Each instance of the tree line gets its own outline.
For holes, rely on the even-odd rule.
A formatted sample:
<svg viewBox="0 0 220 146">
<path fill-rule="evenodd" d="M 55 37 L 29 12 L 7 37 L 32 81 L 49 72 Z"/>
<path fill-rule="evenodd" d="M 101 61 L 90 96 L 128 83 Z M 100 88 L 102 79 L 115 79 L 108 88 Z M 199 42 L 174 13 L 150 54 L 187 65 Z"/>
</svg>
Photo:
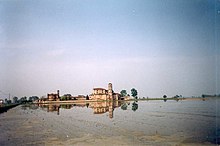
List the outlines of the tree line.
<svg viewBox="0 0 220 146">
<path fill-rule="evenodd" d="M 138 96 L 138 91 L 134 88 L 132 88 L 131 91 L 131 96 L 135 98 L 136 100 L 138 98 L 137 94 Z M 129 96 L 130 96 L 130 93 L 129 95 L 125 89 L 123 89 L 123 91 L 122 89 L 120 93 L 122 97 Z"/>
</svg>

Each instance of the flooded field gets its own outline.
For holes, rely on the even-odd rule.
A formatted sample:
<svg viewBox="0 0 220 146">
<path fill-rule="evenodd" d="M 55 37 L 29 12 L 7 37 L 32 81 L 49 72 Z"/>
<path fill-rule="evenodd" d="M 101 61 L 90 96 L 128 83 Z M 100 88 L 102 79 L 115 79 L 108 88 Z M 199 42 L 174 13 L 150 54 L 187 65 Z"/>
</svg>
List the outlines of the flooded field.
<svg viewBox="0 0 220 146">
<path fill-rule="evenodd" d="M 50 105 L 20 105 L 4 113 L 0 114 L 0 145 L 84 145 L 159 145 L 175 145 L 213 145 L 220 144 L 220 99 L 212 98 L 213 99 L 199 100 L 185 100 L 181 101 L 169 100 L 165 102 L 160 100 L 158 101 L 118 102 L 93 102 L 85 104 L 63 105 L 58 104 Z"/>
</svg>

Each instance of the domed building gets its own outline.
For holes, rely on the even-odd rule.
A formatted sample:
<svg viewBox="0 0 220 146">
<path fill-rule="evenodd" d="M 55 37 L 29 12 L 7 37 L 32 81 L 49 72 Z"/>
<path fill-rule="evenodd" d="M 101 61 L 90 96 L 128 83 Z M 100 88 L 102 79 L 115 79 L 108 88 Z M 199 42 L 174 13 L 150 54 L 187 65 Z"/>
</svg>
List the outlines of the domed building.
<svg viewBox="0 0 220 146">
<path fill-rule="evenodd" d="M 109 83 L 108 86 L 108 90 L 103 88 L 93 88 L 93 92 L 89 97 L 90 100 L 120 100 L 120 96 L 121 97 L 119 93 L 114 93 L 112 86 L 112 83 Z"/>
</svg>

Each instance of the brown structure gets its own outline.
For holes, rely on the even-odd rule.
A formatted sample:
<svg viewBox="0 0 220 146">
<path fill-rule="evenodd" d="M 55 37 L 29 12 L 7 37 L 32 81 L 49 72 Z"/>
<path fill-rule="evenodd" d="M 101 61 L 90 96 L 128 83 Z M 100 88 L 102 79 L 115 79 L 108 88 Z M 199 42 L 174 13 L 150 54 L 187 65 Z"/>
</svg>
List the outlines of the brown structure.
<svg viewBox="0 0 220 146">
<path fill-rule="evenodd" d="M 113 118 L 113 113 L 114 109 L 121 106 L 121 102 L 117 100 L 118 101 L 113 101 L 97 102 L 91 102 L 89 105 L 89 107 L 93 109 L 93 113 L 96 114 L 101 114 L 109 112 L 108 113 L 109 118 Z"/>
<path fill-rule="evenodd" d="M 73 100 L 86 100 L 86 96 L 82 95 L 80 95 L 72 97 Z"/>
<path fill-rule="evenodd" d="M 109 83 L 108 86 L 108 90 L 107 90 L 103 88 L 95 88 L 94 87 L 93 92 L 89 97 L 90 100 L 120 100 L 120 96 L 121 97 L 119 93 L 114 93 L 112 86 L 112 83 Z"/>
<path fill-rule="evenodd" d="M 57 93 L 55 93 L 47 94 L 47 97 L 48 101 L 60 101 L 59 90 L 57 90 Z"/>
</svg>

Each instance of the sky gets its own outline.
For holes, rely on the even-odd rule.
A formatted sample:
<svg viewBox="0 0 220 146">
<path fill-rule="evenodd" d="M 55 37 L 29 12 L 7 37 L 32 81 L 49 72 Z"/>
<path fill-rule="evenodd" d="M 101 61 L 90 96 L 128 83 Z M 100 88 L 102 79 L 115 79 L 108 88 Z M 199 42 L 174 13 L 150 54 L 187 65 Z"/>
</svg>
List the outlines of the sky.
<svg viewBox="0 0 220 146">
<path fill-rule="evenodd" d="M 49 93 L 55 92 L 58 88 L 61 94 L 84 95 L 91 94 L 94 87 L 100 87 L 107 88 L 109 82 L 113 83 L 113 88 L 115 92 L 119 92 L 124 88 L 129 94 L 132 87 L 138 90 L 138 97 L 150 97 L 154 98 L 161 97 L 165 94 L 169 97 L 177 95 L 182 95 L 186 97 L 197 96 L 204 94 L 220 94 L 220 0 L 104 0 L 37 0 L 33 1 L 27 0 L 0 0 L 0 98 L 7 98 L 9 95 L 18 97 L 35 95 L 40 97 Z"/>
</svg>

